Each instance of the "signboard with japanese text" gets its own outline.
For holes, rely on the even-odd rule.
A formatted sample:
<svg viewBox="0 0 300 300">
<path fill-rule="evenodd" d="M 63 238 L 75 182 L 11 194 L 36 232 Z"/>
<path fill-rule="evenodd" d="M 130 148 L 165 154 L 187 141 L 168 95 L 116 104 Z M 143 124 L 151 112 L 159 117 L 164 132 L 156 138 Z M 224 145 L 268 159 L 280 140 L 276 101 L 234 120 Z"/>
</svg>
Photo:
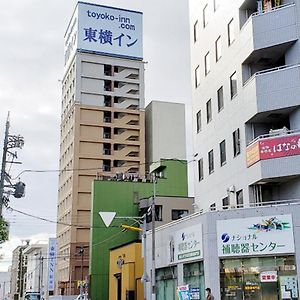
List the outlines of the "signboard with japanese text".
<svg viewBox="0 0 300 300">
<path fill-rule="evenodd" d="M 265 271 L 260 273 L 260 282 L 266 283 L 271 282 L 277 282 L 278 280 L 278 276 L 277 271 Z"/>
<path fill-rule="evenodd" d="M 193 226 L 185 228 L 179 231 L 176 231 L 174 237 L 174 263 L 189 261 L 193 260 L 202 259 L 203 257 L 202 229 L 202 224 L 198 224 Z"/>
<path fill-rule="evenodd" d="M 177 293 L 179 300 L 190 300 L 191 298 L 190 299 L 190 294 L 189 285 L 186 285 L 182 286 L 178 286 L 177 289 Z"/>
<path fill-rule="evenodd" d="M 287 134 L 287 135 L 269 138 L 265 138 L 258 141 L 254 143 L 247 147 L 246 154 L 247 168 L 259 161 L 264 160 L 277 158 L 289 156 L 300 155 L 300 135 Z"/>
<path fill-rule="evenodd" d="M 259 143 L 257 140 L 256 142 L 247 147 L 246 153 L 246 157 L 247 167 L 249 167 L 254 164 L 258 161 L 260 160 L 260 156 Z"/>
<path fill-rule="evenodd" d="M 267 216 L 239 219 L 221 220 L 217 221 L 217 231 L 218 253 L 219 257 L 246 256 L 250 256 L 295 253 L 292 217 L 291 215 L 279 215 L 277 216 Z"/>
<path fill-rule="evenodd" d="M 55 283 L 55 267 L 56 263 L 57 249 L 56 240 L 55 238 L 51 238 L 49 239 L 48 252 L 48 291 L 54 291 L 55 287 L 54 285 Z"/>
<path fill-rule="evenodd" d="M 141 60 L 143 59 L 143 33 L 142 22 L 143 14 L 140 12 L 81 2 L 79 1 L 65 35 L 65 64 L 66 66 L 76 50 L 95 53 L 112 56 Z"/>
</svg>

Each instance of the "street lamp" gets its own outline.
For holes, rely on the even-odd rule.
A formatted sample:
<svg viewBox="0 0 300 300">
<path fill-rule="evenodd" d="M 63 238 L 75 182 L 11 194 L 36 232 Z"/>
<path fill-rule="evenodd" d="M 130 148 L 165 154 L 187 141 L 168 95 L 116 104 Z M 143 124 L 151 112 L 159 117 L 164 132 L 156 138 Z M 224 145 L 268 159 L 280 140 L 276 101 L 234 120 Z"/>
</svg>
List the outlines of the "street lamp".
<svg viewBox="0 0 300 300">
<path fill-rule="evenodd" d="M 142 277 L 142 280 L 144 284 L 144 299 L 146 299 L 147 288 L 146 287 L 146 283 L 148 280 L 146 262 L 146 255 L 147 251 L 146 246 L 146 215 L 145 213 L 142 217 L 122 216 L 116 216 L 116 212 L 99 212 L 99 215 L 103 221 L 106 227 L 109 227 L 113 220 L 116 219 L 134 220 L 136 222 L 140 225 L 142 225 L 142 227 L 142 228 L 131 226 L 125 225 L 121 225 L 122 228 L 129 230 L 137 231 L 142 232 L 143 245 L 144 259 L 144 273 Z"/>
</svg>

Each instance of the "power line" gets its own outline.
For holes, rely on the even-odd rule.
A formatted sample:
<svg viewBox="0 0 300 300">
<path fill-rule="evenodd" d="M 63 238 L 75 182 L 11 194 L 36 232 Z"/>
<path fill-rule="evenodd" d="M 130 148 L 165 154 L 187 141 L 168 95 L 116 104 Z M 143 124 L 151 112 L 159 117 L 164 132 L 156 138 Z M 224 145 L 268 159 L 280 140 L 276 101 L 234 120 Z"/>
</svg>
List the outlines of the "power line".
<svg viewBox="0 0 300 300">
<path fill-rule="evenodd" d="M 29 217 L 54 224 L 63 225 L 71 227 L 76 227 L 84 229 L 97 228 L 107 228 L 106 226 L 89 226 L 77 224 L 68 223 L 56 221 L 41 217 L 25 212 L 15 209 L 9 206 L 7 209 Z M 109 226 L 108 228 L 118 228 L 121 226 Z"/>
<path fill-rule="evenodd" d="M 73 168 L 53 169 L 26 169 L 22 171 L 14 178 L 11 180 L 15 180 L 19 178 L 22 174 L 27 173 L 49 173 L 66 172 L 85 171 L 100 171 L 104 169 L 103 167 L 95 167 L 91 168 Z M 148 162 L 135 164 L 123 166 L 126 167 L 134 167 L 144 165 L 149 165 L 151 164 L 160 162 L 162 160 L 158 160 L 156 161 Z M 195 159 L 194 159 L 190 161 L 186 161 L 185 159 L 173 158 L 171 159 L 161 159 L 164 160 L 168 160 L 177 161 L 183 164 L 188 164 L 195 161 Z M 112 167 L 112 169 L 115 169 L 119 167 L 117 167 Z"/>
</svg>

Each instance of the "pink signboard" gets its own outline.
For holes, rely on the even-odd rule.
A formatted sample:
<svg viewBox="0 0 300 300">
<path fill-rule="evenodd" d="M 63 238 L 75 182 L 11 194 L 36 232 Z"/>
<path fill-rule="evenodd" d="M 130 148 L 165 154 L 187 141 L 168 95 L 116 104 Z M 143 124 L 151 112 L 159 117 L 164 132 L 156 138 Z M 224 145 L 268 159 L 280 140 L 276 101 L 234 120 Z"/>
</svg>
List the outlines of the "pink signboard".
<svg viewBox="0 0 300 300">
<path fill-rule="evenodd" d="M 257 147 L 257 143 L 250 145 L 247 149 L 247 167 L 249 167 L 255 163 L 260 160 L 264 160 L 283 157 L 296 155 L 300 155 L 300 134 L 296 135 L 288 135 L 269 138 L 262 139 L 258 141 L 258 150 Z"/>
</svg>

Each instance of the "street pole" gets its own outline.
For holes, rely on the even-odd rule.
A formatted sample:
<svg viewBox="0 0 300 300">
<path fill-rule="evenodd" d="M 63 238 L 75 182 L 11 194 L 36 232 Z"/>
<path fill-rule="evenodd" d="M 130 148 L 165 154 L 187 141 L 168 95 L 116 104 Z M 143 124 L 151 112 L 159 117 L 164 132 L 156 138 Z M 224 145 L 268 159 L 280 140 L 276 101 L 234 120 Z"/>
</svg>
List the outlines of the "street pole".
<svg viewBox="0 0 300 300">
<path fill-rule="evenodd" d="M 80 299 L 82 300 L 83 298 L 83 259 L 84 249 L 82 244 L 80 251 L 81 257 L 81 276 L 80 291 Z"/>
<path fill-rule="evenodd" d="M 40 297 L 41 299 L 41 252 L 40 250 L 40 255 L 38 259 L 39 260 L 39 264 L 38 267 L 39 265 L 39 269 L 38 284 L 38 289 Z"/>
<path fill-rule="evenodd" d="M 9 118 L 9 112 L 8 114 L 6 124 L 5 134 L 4 139 L 3 151 L 2 160 L 1 172 L 0 183 L 0 219 L 2 216 L 3 199 L 4 187 L 5 179 L 6 161 L 7 152 L 8 148 L 7 149 L 8 143 L 9 129 L 10 125 Z"/>
<path fill-rule="evenodd" d="M 151 210 L 152 214 L 152 272 L 151 276 L 152 292 L 152 300 L 155 300 L 156 298 L 156 285 L 155 266 L 156 268 L 155 259 L 155 211 L 156 185 L 156 176 L 154 172 L 153 177 L 153 189 L 152 206 Z"/>
<path fill-rule="evenodd" d="M 42 250 L 41 252 L 41 259 L 40 257 L 41 261 L 41 287 L 42 295 L 44 296 L 43 280 L 43 261 L 44 257 L 42 255 Z M 44 299 L 41 297 L 41 291 L 40 294 L 40 299 Z"/>
<path fill-rule="evenodd" d="M 148 299 L 147 298 L 147 252 L 146 254 L 147 248 L 146 244 L 147 234 L 146 236 L 147 228 L 147 216 L 145 213 L 143 220 L 143 230 L 142 234 L 143 240 L 143 244 L 144 262 L 144 272 L 143 276 L 144 294 L 144 300 Z"/>
</svg>

